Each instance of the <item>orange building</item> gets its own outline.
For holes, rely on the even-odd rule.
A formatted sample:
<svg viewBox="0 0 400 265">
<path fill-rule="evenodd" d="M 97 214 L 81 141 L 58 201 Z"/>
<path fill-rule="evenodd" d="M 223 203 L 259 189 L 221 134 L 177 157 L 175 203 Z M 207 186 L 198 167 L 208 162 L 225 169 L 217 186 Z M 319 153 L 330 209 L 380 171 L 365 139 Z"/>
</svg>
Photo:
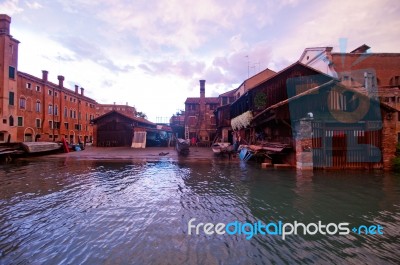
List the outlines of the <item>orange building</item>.
<svg viewBox="0 0 400 265">
<path fill-rule="evenodd" d="M 59 141 L 64 138 L 71 143 L 75 143 L 93 140 L 93 127 L 90 122 L 97 117 L 114 110 L 131 117 L 135 116 L 136 112 L 135 108 L 127 105 L 106 105 L 99 104 L 93 99 L 85 96 L 83 87 L 76 86 L 72 90 L 64 87 L 64 76 L 58 75 L 58 84 L 48 81 L 48 71 L 43 70 L 41 78 L 22 72 L 18 71 L 18 48 L 19 42 L 10 35 L 11 17 L 0 13 L 0 114 L 1 118 L 0 127 L 0 143 L 11 142 L 36 141 Z"/>
</svg>

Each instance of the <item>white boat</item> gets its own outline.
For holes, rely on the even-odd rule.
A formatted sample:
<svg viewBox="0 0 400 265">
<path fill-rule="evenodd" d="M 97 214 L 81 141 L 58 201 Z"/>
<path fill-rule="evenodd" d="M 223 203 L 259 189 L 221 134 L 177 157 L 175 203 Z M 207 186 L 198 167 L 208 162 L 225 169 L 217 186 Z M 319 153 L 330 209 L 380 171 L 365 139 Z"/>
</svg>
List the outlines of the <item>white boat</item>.
<svg viewBox="0 0 400 265">
<path fill-rule="evenodd" d="M 211 147 L 214 154 L 219 154 L 225 152 L 229 152 L 233 151 L 233 146 L 228 142 L 216 142 L 218 143 L 214 143 Z"/>
<path fill-rule="evenodd" d="M 177 138 L 176 145 L 176 149 L 178 153 L 178 154 L 183 155 L 188 155 L 189 153 L 189 148 L 190 144 L 189 140 L 186 140 L 181 138 Z"/>
<path fill-rule="evenodd" d="M 53 142 L 22 142 L 21 145 L 24 150 L 28 153 L 37 153 L 48 152 L 57 150 L 61 149 L 62 145 L 61 143 Z"/>
</svg>

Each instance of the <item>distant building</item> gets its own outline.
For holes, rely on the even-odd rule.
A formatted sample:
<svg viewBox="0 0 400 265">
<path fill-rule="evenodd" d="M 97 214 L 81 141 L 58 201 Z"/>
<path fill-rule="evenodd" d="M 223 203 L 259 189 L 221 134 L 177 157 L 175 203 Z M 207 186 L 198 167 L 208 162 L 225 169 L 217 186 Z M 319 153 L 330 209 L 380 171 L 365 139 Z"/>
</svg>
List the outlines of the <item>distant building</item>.
<svg viewBox="0 0 400 265">
<path fill-rule="evenodd" d="M 192 97 L 186 99 L 185 104 L 185 138 L 190 139 L 195 139 L 207 145 L 211 144 L 216 136 L 216 121 L 215 117 L 214 112 L 219 105 L 219 97 L 205 97 L 205 80 L 200 80 L 200 97 L 196 98 Z"/>
<path fill-rule="evenodd" d="M 181 111 L 179 112 L 178 112 L 170 118 L 170 122 L 169 123 L 172 130 L 176 138 L 185 138 L 185 111 Z"/>
<path fill-rule="evenodd" d="M 108 104 L 98 104 L 96 107 L 96 117 L 98 117 L 107 113 L 111 111 L 116 111 L 130 117 L 136 117 L 136 111 L 135 107 L 129 106 L 127 102 L 126 105 Z"/>
</svg>

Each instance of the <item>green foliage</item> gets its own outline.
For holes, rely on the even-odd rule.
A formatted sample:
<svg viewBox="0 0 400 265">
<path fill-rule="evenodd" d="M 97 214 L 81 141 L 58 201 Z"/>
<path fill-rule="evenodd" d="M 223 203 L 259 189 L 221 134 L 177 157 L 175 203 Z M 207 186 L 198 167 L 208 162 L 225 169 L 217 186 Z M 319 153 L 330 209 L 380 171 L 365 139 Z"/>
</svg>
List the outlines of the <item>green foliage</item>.
<svg viewBox="0 0 400 265">
<path fill-rule="evenodd" d="M 392 166 L 394 171 L 399 172 L 400 172 L 400 157 L 395 157 L 392 161 Z"/>
<path fill-rule="evenodd" d="M 147 117 L 147 115 L 145 113 L 141 112 L 136 112 L 136 116 L 141 118 L 146 119 Z"/>
<path fill-rule="evenodd" d="M 400 172 L 400 144 L 398 143 L 396 147 L 396 156 L 392 161 L 392 167 L 394 171 L 399 172 Z"/>
<path fill-rule="evenodd" d="M 266 94 L 262 92 L 259 92 L 255 95 L 254 100 L 254 104 L 257 110 L 258 109 L 262 109 L 266 107 L 267 103 L 267 98 Z"/>
<path fill-rule="evenodd" d="M 400 157 L 400 143 L 398 143 L 396 147 L 396 156 Z"/>
</svg>

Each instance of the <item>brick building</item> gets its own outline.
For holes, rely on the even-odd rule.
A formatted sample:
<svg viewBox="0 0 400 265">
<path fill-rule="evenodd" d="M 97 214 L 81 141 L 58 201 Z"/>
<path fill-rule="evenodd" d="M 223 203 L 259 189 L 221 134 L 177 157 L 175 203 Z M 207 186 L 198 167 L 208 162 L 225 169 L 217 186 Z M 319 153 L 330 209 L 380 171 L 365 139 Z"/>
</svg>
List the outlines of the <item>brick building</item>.
<svg viewBox="0 0 400 265">
<path fill-rule="evenodd" d="M 322 47 L 306 48 L 300 57 L 299 61 L 322 72 L 339 79 L 343 85 L 352 88 L 359 89 L 368 88 L 370 96 L 378 98 L 381 101 L 400 111 L 400 53 L 383 53 L 369 52 L 370 47 L 364 44 L 348 53 L 338 52 L 334 52 L 332 47 Z M 400 119 L 395 123 L 397 140 L 400 141 Z"/>
<path fill-rule="evenodd" d="M 219 97 L 205 97 L 205 80 L 200 80 L 200 97 L 196 98 L 192 97 L 186 99 L 185 104 L 185 137 L 186 139 L 190 138 L 191 139 L 195 138 L 206 145 L 211 143 L 214 139 L 216 135 L 216 122 L 214 112 L 217 108 L 219 104 Z"/>
<path fill-rule="evenodd" d="M 0 17 L 0 115 L 1 119 L 0 126 L 0 143 L 9 142 L 36 141 L 60 141 L 62 137 L 73 143 L 80 141 L 92 141 L 94 136 L 91 121 L 97 117 L 111 111 L 117 111 L 129 117 L 134 117 L 136 113 L 135 108 L 127 105 L 98 104 L 94 99 L 85 96 L 83 87 L 75 86 L 72 90 L 64 87 L 64 76 L 59 75 L 57 84 L 48 81 L 49 71 L 43 70 L 40 78 L 24 72 L 18 71 L 18 48 L 19 42 L 10 35 L 11 18 L 3 13 Z"/>
</svg>

